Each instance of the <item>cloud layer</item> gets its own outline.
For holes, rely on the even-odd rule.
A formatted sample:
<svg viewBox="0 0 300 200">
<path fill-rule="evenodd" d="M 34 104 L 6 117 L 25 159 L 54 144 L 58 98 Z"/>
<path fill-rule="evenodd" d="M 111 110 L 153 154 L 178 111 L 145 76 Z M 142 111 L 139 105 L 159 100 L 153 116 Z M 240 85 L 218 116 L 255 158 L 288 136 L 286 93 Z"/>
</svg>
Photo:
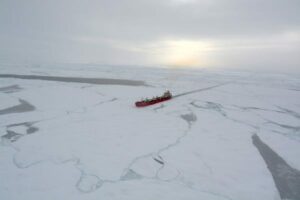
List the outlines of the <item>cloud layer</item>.
<svg viewBox="0 0 300 200">
<path fill-rule="evenodd" d="M 12 0 L 1 0 L 0 5 L 0 59 L 5 61 L 14 60 L 34 62 L 88 62 L 118 64 L 161 65 L 173 65 L 166 57 L 173 52 L 173 58 L 180 53 L 181 49 L 187 49 L 181 52 L 189 57 L 199 57 L 194 64 L 203 67 L 208 66 L 281 69 L 284 67 L 288 70 L 298 70 L 300 63 L 300 17 L 300 1 L 296 0 L 283 1 L 279 0 L 252 1 L 236 0 L 223 1 L 219 0 L 99 0 L 82 1 L 78 0 L 47 0 L 43 1 L 35 0 L 20 1 Z M 206 44 L 209 48 L 196 47 L 196 46 Z M 187 46 L 177 45 L 186 41 Z"/>
</svg>

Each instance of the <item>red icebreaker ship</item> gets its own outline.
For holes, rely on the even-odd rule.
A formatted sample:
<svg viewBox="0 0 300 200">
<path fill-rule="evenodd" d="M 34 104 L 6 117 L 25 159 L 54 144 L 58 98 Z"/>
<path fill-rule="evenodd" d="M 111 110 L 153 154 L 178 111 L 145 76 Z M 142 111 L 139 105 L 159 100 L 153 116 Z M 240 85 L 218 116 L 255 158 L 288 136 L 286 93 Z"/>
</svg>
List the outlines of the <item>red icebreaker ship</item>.
<svg viewBox="0 0 300 200">
<path fill-rule="evenodd" d="M 166 91 L 162 96 L 158 97 L 154 97 L 151 99 L 145 99 L 137 102 L 134 104 L 138 107 L 143 107 L 152 105 L 158 103 L 169 100 L 172 98 L 172 94 L 168 91 Z"/>
</svg>

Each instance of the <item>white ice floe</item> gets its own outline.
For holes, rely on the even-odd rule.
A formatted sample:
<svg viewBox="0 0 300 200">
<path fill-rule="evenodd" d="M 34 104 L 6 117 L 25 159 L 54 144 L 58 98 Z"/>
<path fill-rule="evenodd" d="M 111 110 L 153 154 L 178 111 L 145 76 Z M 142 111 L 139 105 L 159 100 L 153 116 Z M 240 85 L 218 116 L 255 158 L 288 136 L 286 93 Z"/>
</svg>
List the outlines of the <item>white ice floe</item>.
<svg viewBox="0 0 300 200">
<path fill-rule="evenodd" d="M 122 68 L 99 66 L 80 65 L 68 66 L 42 66 L 1 66 L 2 72 L 13 74 L 49 76 L 109 78 L 145 81 L 145 85 L 137 86 L 63 82 L 8 78 L 0 78 L 0 97 L 0 129 L 1 133 L 0 160 L 0 199 L 18 200 L 23 199 L 74 199 L 78 200 L 105 199 L 217 199 L 245 200 L 260 199 L 279 199 L 283 196 L 278 189 L 278 182 L 274 182 L 272 174 L 260 152 L 253 143 L 252 137 L 255 133 L 292 168 L 300 170 L 300 77 L 288 75 L 261 75 L 248 72 L 235 72 L 156 69 L 127 67 Z M 168 88 L 176 97 L 169 101 L 143 108 L 136 108 L 133 103 L 141 98 L 160 95 Z"/>
</svg>

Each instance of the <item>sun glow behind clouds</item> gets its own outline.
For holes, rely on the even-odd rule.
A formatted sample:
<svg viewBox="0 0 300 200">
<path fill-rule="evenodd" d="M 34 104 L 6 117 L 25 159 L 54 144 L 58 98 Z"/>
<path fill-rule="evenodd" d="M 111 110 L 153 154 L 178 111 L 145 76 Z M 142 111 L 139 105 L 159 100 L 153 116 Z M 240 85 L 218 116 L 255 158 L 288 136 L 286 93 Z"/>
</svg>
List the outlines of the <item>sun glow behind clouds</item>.
<svg viewBox="0 0 300 200">
<path fill-rule="evenodd" d="M 200 67 L 207 66 L 211 64 L 211 62 L 209 59 L 210 51 L 214 50 L 213 49 L 213 45 L 211 43 L 207 42 L 188 40 L 168 40 L 162 43 L 166 47 L 164 48 L 161 56 L 160 59 L 163 63 L 169 66 L 178 67 Z"/>
</svg>

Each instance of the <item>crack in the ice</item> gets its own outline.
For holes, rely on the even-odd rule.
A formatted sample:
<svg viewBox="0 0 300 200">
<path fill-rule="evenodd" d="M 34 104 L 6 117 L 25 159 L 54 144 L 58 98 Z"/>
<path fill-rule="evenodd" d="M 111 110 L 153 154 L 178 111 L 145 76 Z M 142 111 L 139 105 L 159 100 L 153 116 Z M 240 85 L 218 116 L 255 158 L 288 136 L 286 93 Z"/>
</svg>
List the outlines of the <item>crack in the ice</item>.
<svg viewBox="0 0 300 200">
<path fill-rule="evenodd" d="M 133 180 L 141 179 L 145 178 L 141 175 L 135 172 L 134 170 L 130 169 L 129 169 L 126 174 L 121 177 L 120 180 L 121 181 L 126 181 Z"/>
<path fill-rule="evenodd" d="M 282 107 L 278 106 L 277 107 L 281 110 L 285 112 L 282 112 L 290 115 L 298 119 L 300 119 L 300 114 L 296 112 Z"/>
<path fill-rule="evenodd" d="M 78 191 L 82 192 L 83 193 L 89 193 L 94 191 L 98 189 L 106 182 L 112 182 L 103 180 L 96 175 L 92 174 L 87 174 L 83 168 L 82 169 L 81 163 L 79 158 L 72 158 L 68 159 L 58 162 L 51 159 L 44 159 L 33 162 L 27 164 L 23 164 L 18 161 L 16 157 L 20 150 L 15 148 L 16 152 L 17 151 L 13 157 L 13 163 L 17 168 L 22 169 L 26 169 L 33 166 L 47 162 L 50 162 L 54 164 L 65 164 L 71 162 L 72 162 L 75 168 L 80 172 L 80 176 L 78 180 L 75 185 Z"/>
<path fill-rule="evenodd" d="M 188 126 L 188 129 L 184 131 L 182 135 L 177 138 L 176 138 L 175 142 L 171 143 L 164 147 L 158 150 L 157 153 L 159 155 L 164 151 L 165 151 L 179 144 L 184 137 L 186 137 L 191 128 L 192 123 L 194 123 L 197 119 L 196 115 L 195 114 L 191 112 L 191 113 L 185 115 L 181 115 L 180 117 L 187 122 Z"/>
<path fill-rule="evenodd" d="M 98 106 L 102 104 L 112 102 L 118 100 L 118 98 L 113 98 L 108 100 L 107 100 L 96 103 L 94 106 Z"/>
<path fill-rule="evenodd" d="M 275 130 L 271 128 L 271 132 L 282 135 L 291 140 L 298 142 L 300 142 L 300 127 L 298 126 L 293 126 L 282 124 L 275 122 L 271 121 L 267 121 L 267 122 L 263 124 L 272 124 L 276 126 L 278 126 L 287 131 L 285 132 L 279 131 L 275 129 Z"/>
<path fill-rule="evenodd" d="M 76 189 L 83 193 L 88 193 L 93 192 L 100 188 L 104 183 L 104 181 L 102 179 L 95 175 L 86 174 L 84 171 L 79 169 L 81 173 L 80 177 L 76 184 Z"/>
<path fill-rule="evenodd" d="M 292 126 L 284 124 L 279 123 L 272 121 L 268 120 L 270 121 L 266 122 L 266 124 L 273 124 L 280 127 L 290 131 L 292 133 L 299 133 L 300 135 L 300 126 Z"/>
<path fill-rule="evenodd" d="M 35 107 L 28 102 L 24 100 L 19 98 L 19 104 L 14 106 L 10 107 L 0 110 L 0 115 L 5 115 L 7 114 L 20 113 L 34 111 L 35 109 Z"/>
<path fill-rule="evenodd" d="M 0 88 L 0 92 L 7 93 L 7 94 L 12 93 L 18 92 L 22 90 L 23 90 L 23 88 L 16 84 L 15 85 L 5 86 L 7 87 L 2 87 Z"/>
<path fill-rule="evenodd" d="M 51 76 L 31 75 L 27 75 L 9 74 L 0 74 L 0 78 L 14 78 L 19 79 L 38 80 L 51 81 L 62 82 L 81 83 L 85 83 L 101 85 L 116 85 L 135 86 L 149 86 L 143 81 L 133 80 L 119 79 L 99 78 L 93 78 L 73 77 L 69 77 L 55 76 Z"/>
<path fill-rule="evenodd" d="M 220 84 L 219 84 L 204 88 L 194 90 L 186 92 L 179 94 L 173 96 L 173 98 L 177 98 L 178 97 L 187 95 L 200 92 L 209 90 L 219 87 L 226 85 L 230 83 L 232 83 L 232 81 L 228 82 Z"/>
<path fill-rule="evenodd" d="M 195 100 L 191 102 L 190 101 L 190 105 L 192 105 L 194 107 L 202 109 L 212 110 L 217 112 L 227 119 L 232 121 L 236 123 L 242 124 L 248 126 L 257 130 L 258 128 L 259 130 L 259 126 L 248 123 L 245 122 L 240 120 L 229 117 L 225 110 L 227 110 L 228 109 L 218 103 L 212 102 L 205 102 L 205 105 L 198 105 L 196 102 L 200 100 Z"/>
<path fill-rule="evenodd" d="M 50 161 L 56 164 L 65 164 L 70 162 L 73 163 L 74 167 L 80 172 L 80 176 L 75 185 L 76 189 L 81 192 L 84 193 L 90 193 L 95 191 L 101 187 L 103 186 L 103 184 L 108 181 L 106 181 L 102 179 L 98 176 L 94 174 L 90 174 L 86 173 L 81 163 L 81 162 L 80 158 L 74 157 L 58 162 L 52 160 Z"/>
<path fill-rule="evenodd" d="M 254 129 L 257 130 L 260 128 L 258 125 L 254 125 L 250 123 L 245 123 L 247 122 L 239 120 L 229 117 L 225 117 L 225 118 L 234 122 L 237 123 L 245 125 Z"/>
<path fill-rule="evenodd" d="M 197 119 L 196 115 L 192 112 L 188 113 L 190 114 L 182 114 L 180 117 L 187 122 L 188 126 L 188 129 L 184 131 L 182 135 L 177 138 L 176 139 L 175 141 L 159 149 L 156 153 L 152 153 L 153 160 L 160 164 L 161 166 L 156 170 L 156 174 L 154 178 L 163 181 L 169 182 L 174 180 L 178 177 L 179 177 L 181 173 L 180 172 L 178 169 L 176 169 L 177 173 L 178 174 L 174 177 L 166 180 L 162 180 L 159 176 L 160 171 L 164 169 L 166 164 L 166 162 L 161 155 L 161 153 L 168 150 L 173 147 L 177 146 L 181 141 L 181 140 L 187 136 L 189 131 L 190 131 L 192 125 Z M 157 155 L 155 156 L 153 158 L 153 155 Z"/>
<path fill-rule="evenodd" d="M 67 110 L 66 113 L 67 115 L 74 114 L 81 114 L 85 113 L 89 110 L 93 108 L 89 108 L 84 106 L 84 107 L 73 109 L 75 110 Z M 119 99 L 116 98 L 113 98 L 108 100 L 102 101 L 101 101 L 91 106 L 94 107 L 107 103 L 112 102 L 113 102 Z"/>
<path fill-rule="evenodd" d="M 196 122 L 197 120 L 197 116 L 192 112 L 187 114 L 182 114 L 180 117 L 188 123 L 189 131 L 191 128 L 192 124 Z"/>
<path fill-rule="evenodd" d="M 13 158 L 13 162 L 16 167 L 20 169 L 26 169 L 32 166 L 42 163 L 49 161 L 49 159 L 38 160 L 27 164 L 23 164 L 18 161 L 16 157 L 17 157 L 17 156 L 20 151 L 21 150 L 17 150 L 17 152 L 18 153 L 14 154 Z"/>
<path fill-rule="evenodd" d="M 121 180 L 105 180 L 100 178 L 96 175 L 92 174 L 87 174 L 80 166 L 80 159 L 78 158 L 74 159 L 74 158 L 63 161 L 59 163 L 55 162 L 50 159 L 44 159 L 25 164 L 20 162 L 17 158 L 20 149 L 12 145 L 12 142 L 14 142 L 18 139 L 26 135 L 31 134 L 39 130 L 33 124 L 46 120 L 41 120 L 34 122 L 25 122 L 7 125 L 7 134 L 2 136 L 2 145 L 6 145 L 12 147 L 16 152 L 12 159 L 13 163 L 17 168 L 22 169 L 26 169 L 33 166 L 47 162 L 51 162 L 57 164 L 63 164 L 69 162 L 75 162 L 74 166 L 79 170 L 81 174 L 79 179 L 76 183 L 77 190 L 83 193 L 87 193 L 92 192 L 98 189 L 105 183 L 115 183 Z M 30 111 L 36 108 L 30 104 L 26 100 L 19 99 L 20 105 L 15 106 L 2 110 L 0 110 L 0 114 L 6 112 L 4 113 L 24 112 Z M 17 126 L 24 126 L 27 128 L 25 134 L 20 134 L 14 131 L 9 130 L 9 129 Z M 116 101 L 118 98 L 114 98 L 109 100 L 101 103 Z M 76 113 L 77 109 L 71 111 L 67 111 L 67 114 Z M 84 107 L 81 113 L 86 112 L 88 108 Z M 45 119 L 47 120 L 58 119 L 56 117 L 49 119 Z"/>
<path fill-rule="evenodd" d="M 224 116 L 227 116 L 226 112 L 222 109 L 224 109 L 222 105 L 218 103 L 212 102 L 205 102 L 205 105 L 198 105 L 196 102 L 198 101 L 194 101 L 190 102 L 190 104 L 191 105 L 197 108 L 212 110 L 217 112 Z"/>
<path fill-rule="evenodd" d="M 21 138 L 22 137 L 27 135 L 32 134 L 38 131 L 39 130 L 38 127 L 33 126 L 35 122 L 23 122 L 21 123 L 11 124 L 6 126 L 6 130 L 7 134 L 1 136 L 1 140 L 9 140 L 10 142 L 14 142 Z M 26 132 L 24 133 L 17 132 L 9 129 L 13 129 L 13 127 L 17 127 L 19 126 L 25 126 L 26 130 Z"/>
<path fill-rule="evenodd" d="M 291 135 L 293 134 L 283 132 L 276 130 L 271 130 L 271 132 L 281 135 L 287 138 L 288 139 L 298 142 L 300 142 L 300 137 L 296 135 Z"/>
<path fill-rule="evenodd" d="M 291 167 L 288 163 L 273 150 L 266 144 L 260 139 L 258 135 L 254 134 L 252 137 L 252 142 L 253 144 L 257 149 L 264 160 L 272 176 L 281 198 L 284 199 L 299 200 L 300 198 L 300 171 Z"/>
<path fill-rule="evenodd" d="M 18 161 L 17 157 L 18 155 L 21 151 L 18 147 L 14 146 L 12 142 L 6 143 L 2 140 L 2 145 L 5 145 L 11 147 L 15 152 L 12 158 L 12 161 L 15 167 L 19 169 L 26 169 L 33 166 L 41 164 L 46 162 L 50 162 L 54 164 L 65 164 L 70 162 L 74 163 L 74 167 L 80 172 L 80 176 L 78 180 L 75 185 L 77 190 L 83 193 L 87 193 L 92 192 L 96 190 L 102 186 L 105 182 L 110 183 L 114 182 L 115 181 L 106 180 L 108 181 L 103 180 L 97 176 L 93 174 L 87 174 L 81 166 L 80 159 L 75 157 L 64 160 L 59 162 L 49 158 L 38 160 L 25 164 Z M 94 184 L 84 183 L 84 181 L 88 178 L 93 178 L 95 183 Z M 15 126 L 27 124 L 31 124 L 34 122 L 23 122 L 25 123 L 12 124 L 8 126 Z M 85 186 L 88 184 L 88 187 Z"/>
<path fill-rule="evenodd" d="M 176 142 L 173 142 L 157 150 L 156 153 L 152 152 L 144 155 L 139 156 L 133 159 L 126 168 L 124 168 L 123 172 L 119 180 L 122 180 L 123 178 L 130 170 L 133 171 L 132 169 L 131 169 L 133 165 L 139 161 L 139 160 L 148 158 L 152 156 L 153 160 L 161 165 L 156 171 L 156 175 L 153 177 L 152 178 L 161 180 L 161 181 L 171 181 L 176 179 L 180 174 L 180 173 L 177 169 L 177 175 L 173 178 L 169 180 L 162 180 L 159 178 L 158 175 L 161 169 L 162 170 L 165 166 L 166 162 L 160 154 L 165 151 L 179 144 L 184 137 L 186 137 L 191 128 L 192 123 L 194 123 L 197 119 L 196 115 L 192 112 L 188 113 L 190 114 L 185 114 L 181 115 L 181 118 L 186 121 L 188 125 L 188 129 L 184 131 L 185 132 L 174 141 Z M 144 178 L 148 178 L 150 177 L 145 177 L 141 175 L 140 176 Z"/>
<path fill-rule="evenodd" d="M 280 113 L 285 113 L 285 112 L 278 110 L 269 109 L 256 107 L 254 106 L 242 106 L 232 105 L 239 109 L 243 110 L 244 111 L 250 111 L 254 110 L 261 111 L 273 112 Z"/>
<path fill-rule="evenodd" d="M 124 168 L 122 174 L 121 172 L 121 177 L 118 179 L 121 180 L 123 176 L 127 174 L 129 170 L 132 170 L 131 167 L 132 169 L 132 166 L 140 160 L 146 158 L 147 158 L 153 155 L 152 151 L 151 153 L 149 153 L 142 155 L 139 156 L 134 158 L 128 165 L 128 166 Z"/>
<path fill-rule="evenodd" d="M 20 134 L 10 130 L 6 130 L 7 133 L 6 134 L 1 136 L 2 141 L 5 140 L 9 140 L 10 142 L 14 142 L 16 141 L 24 135 L 22 134 Z"/>
</svg>

